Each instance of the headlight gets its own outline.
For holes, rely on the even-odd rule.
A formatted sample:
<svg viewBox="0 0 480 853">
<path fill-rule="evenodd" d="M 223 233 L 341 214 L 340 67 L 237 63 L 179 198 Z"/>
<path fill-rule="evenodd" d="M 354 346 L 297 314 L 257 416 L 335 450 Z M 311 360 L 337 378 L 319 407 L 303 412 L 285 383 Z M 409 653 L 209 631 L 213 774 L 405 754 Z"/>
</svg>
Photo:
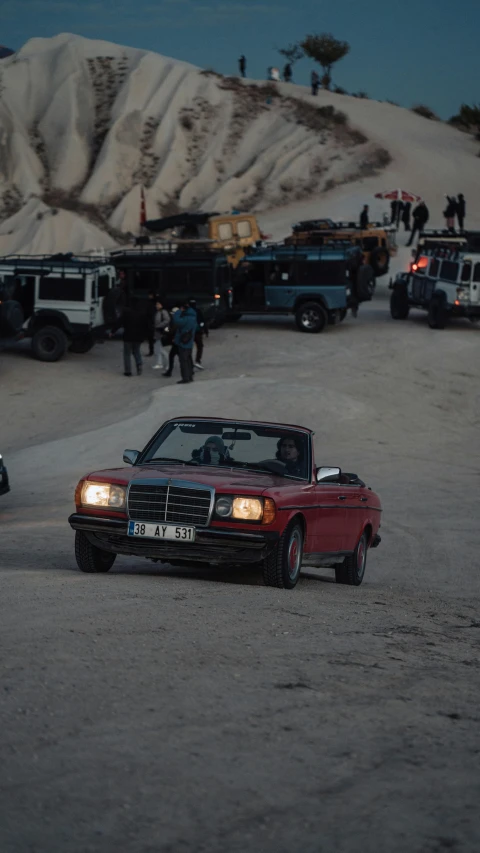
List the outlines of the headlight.
<svg viewBox="0 0 480 853">
<path fill-rule="evenodd" d="M 229 497 L 221 497 L 216 500 L 215 510 L 217 515 L 222 518 L 227 518 L 231 516 L 232 512 L 232 499 Z"/>
<path fill-rule="evenodd" d="M 465 302 L 469 301 L 470 295 L 470 293 L 469 288 L 457 288 L 456 295 L 457 293 L 457 299 L 463 302 Z"/>
<path fill-rule="evenodd" d="M 238 519 L 252 521 L 260 521 L 263 513 L 263 505 L 262 501 L 256 498 L 238 497 L 233 499 L 232 513 L 232 517 Z"/>
<path fill-rule="evenodd" d="M 85 482 L 82 489 L 81 500 L 82 505 L 87 506 L 108 507 L 116 509 L 121 509 L 125 507 L 126 503 L 126 489 L 122 486 L 100 483 Z"/>
</svg>

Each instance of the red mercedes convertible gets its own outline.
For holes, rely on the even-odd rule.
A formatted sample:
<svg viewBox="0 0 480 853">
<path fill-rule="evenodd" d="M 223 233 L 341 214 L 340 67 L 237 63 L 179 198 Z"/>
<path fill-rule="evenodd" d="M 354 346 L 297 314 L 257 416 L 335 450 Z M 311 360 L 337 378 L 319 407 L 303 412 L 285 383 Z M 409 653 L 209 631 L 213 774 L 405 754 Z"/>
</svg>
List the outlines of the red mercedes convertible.
<svg viewBox="0 0 480 853">
<path fill-rule="evenodd" d="M 78 567 L 85 572 L 108 572 L 118 554 L 142 557 L 179 566 L 195 563 L 217 565 L 257 564 L 266 585 L 293 589 L 304 565 L 334 568 L 337 583 L 359 586 L 364 576 L 368 549 L 381 543 L 378 533 L 382 509 L 379 497 L 355 474 L 342 472 L 338 467 L 315 466 L 312 430 L 294 425 L 193 417 L 169 419 L 141 451 L 126 450 L 122 459 L 132 467 L 97 471 L 82 477 L 75 491 L 76 512 L 69 517 L 69 523 L 76 532 L 75 551 Z"/>
</svg>

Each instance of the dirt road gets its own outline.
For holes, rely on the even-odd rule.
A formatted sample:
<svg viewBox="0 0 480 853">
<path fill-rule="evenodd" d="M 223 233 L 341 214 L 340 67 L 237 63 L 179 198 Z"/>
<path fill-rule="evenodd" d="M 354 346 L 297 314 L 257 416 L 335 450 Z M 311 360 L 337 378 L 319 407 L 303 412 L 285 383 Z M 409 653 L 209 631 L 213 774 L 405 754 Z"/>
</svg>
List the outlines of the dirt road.
<svg viewBox="0 0 480 853">
<path fill-rule="evenodd" d="M 142 378 L 124 379 L 118 341 L 52 365 L 41 365 L 17 354 L 2 354 L 0 384 L 2 404 L 0 446 L 9 467 L 13 491 L 0 500 L 1 553 L 0 842 L 1 853 L 183 853 L 257 853 L 398 853 L 477 852 L 480 848 L 479 574 L 479 330 L 461 320 L 443 332 L 429 331 L 424 314 L 396 324 L 388 318 L 387 290 L 381 287 L 376 300 L 352 319 L 320 336 L 301 335 L 286 321 L 240 323 L 214 332 L 206 345 L 205 370 L 187 390 L 146 367 Z M 308 570 L 292 593 L 262 587 L 257 573 L 161 569 L 145 561 L 120 558 L 107 576 L 87 576 L 75 570 L 72 532 L 67 525 L 75 484 L 84 471 L 120 463 L 124 447 L 140 447 L 166 416 L 197 414 L 267 417 L 314 427 L 317 461 L 356 471 L 383 497 L 382 545 L 369 555 L 365 582 L 358 590 L 334 585 L 329 571 Z"/>
</svg>

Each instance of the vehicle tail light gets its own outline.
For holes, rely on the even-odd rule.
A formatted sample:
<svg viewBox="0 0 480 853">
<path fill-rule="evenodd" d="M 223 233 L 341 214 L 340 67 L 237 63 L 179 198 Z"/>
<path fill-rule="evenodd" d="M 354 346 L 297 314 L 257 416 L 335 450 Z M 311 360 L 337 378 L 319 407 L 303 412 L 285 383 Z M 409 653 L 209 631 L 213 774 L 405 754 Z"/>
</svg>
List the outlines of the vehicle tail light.
<svg viewBox="0 0 480 853">
<path fill-rule="evenodd" d="M 457 298 L 454 302 L 455 307 L 456 306 L 459 306 L 460 304 L 460 302 Z"/>
<path fill-rule="evenodd" d="M 414 263 L 411 268 L 414 273 L 418 268 L 418 264 Z"/>
<path fill-rule="evenodd" d="M 275 504 L 273 500 L 269 498 L 265 498 L 264 504 L 264 508 L 262 520 L 262 524 L 264 525 L 272 523 L 275 519 L 276 515 L 276 509 Z"/>
</svg>

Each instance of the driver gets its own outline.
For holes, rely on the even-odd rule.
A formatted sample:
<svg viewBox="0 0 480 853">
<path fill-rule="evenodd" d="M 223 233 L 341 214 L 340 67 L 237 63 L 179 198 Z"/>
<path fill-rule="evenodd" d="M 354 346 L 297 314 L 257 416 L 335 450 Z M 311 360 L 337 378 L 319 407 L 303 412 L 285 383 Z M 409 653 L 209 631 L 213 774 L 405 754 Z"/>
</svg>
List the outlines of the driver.
<svg viewBox="0 0 480 853">
<path fill-rule="evenodd" d="M 303 460 L 303 448 L 302 443 L 297 437 L 291 436 L 280 438 L 277 444 L 276 458 L 284 464 L 287 473 L 301 477 L 305 477 L 305 468 Z"/>
<path fill-rule="evenodd" d="M 211 436 L 199 450 L 194 450 L 191 457 L 207 464 L 221 465 L 226 463 L 230 459 L 229 452 L 220 436 Z"/>
</svg>

